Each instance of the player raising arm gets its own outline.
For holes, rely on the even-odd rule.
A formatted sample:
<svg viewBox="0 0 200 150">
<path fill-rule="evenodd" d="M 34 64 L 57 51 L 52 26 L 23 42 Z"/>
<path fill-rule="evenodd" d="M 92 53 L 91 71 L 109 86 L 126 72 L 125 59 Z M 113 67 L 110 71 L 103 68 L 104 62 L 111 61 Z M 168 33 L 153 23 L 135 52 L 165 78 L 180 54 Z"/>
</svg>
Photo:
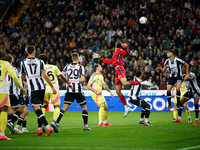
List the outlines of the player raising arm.
<svg viewBox="0 0 200 150">
<path fill-rule="evenodd" d="M 132 81 L 127 81 L 125 73 L 125 70 L 123 66 L 123 56 L 128 56 L 129 54 L 129 52 L 127 44 L 123 43 L 125 44 L 117 44 L 115 48 L 115 51 L 113 55 L 112 59 L 108 60 L 103 58 L 100 59 L 105 63 L 108 64 L 112 64 L 114 69 L 115 69 L 116 83 L 115 81 L 116 87 L 116 92 L 119 97 L 125 108 L 124 118 L 125 117 L 126 117 L 130 111 L 130 109 L 127 105 L 125 98 L 121 91 L 122 89 L 122 85 L 124 86 L 129 85 L 133 85 L 140 84 L 140 82 L 139 81 L 135 81 L 131 80 Z"/>
<path fill-rule="evenodd" d="M 112 93 L 105 83 L 104 80 L 104 79 L 101 73 L 102 72 L 102 68 L 100 64 L 95 64 L 94 66 L 95 72 L 90 78 L 88 83 L 87 85 L 88 89 L 89 89 L 94 93 L 91 96 L 92 98 L 100 109 L 99 110 L 99 125 L 97 126 L 112 126 L 112 124 L 109 124 L 107 121 L 107 117 L 108 107 L 105 99 L 103 95 L 102 94 L 102 87 L 109 92 L 112 97 L 114 98 L 113 94 Z"/>
</svg>

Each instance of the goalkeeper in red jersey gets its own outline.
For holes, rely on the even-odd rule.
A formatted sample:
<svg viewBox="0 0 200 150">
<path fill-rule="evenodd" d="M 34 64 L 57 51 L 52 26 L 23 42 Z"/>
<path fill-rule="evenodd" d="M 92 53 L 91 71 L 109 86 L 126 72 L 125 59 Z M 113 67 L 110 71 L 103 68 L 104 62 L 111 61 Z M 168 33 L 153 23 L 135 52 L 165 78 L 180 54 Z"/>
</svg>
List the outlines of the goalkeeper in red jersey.
<svg viewBox="0 0 200 150">
<path fill-rule="evenodd" d="M 123 66 L 123 56 L 125 56 L 129 55 L 128 45 L 124 43 L 125 44 L 117 44 L 116 48 L 115 46 L 115 51 L 113 55 L 112 59 L 108 60 L 103 58 L 101 58 L 101 62 L 102 61 L 107 64 L 112 64 L 114 69 L 115 69 L 116 83 L 115 81 L 116 87 L 116 92 L 118 95 L 125 108 L 124 118 L 125 117 L 126 117 L 130 111 L 130 109 L 127 105 L 125 98 L 121 91 L 122 90 L 122 86 L 131 85 L 141 84 L 141 82 L 137 81 L 130 80 L 132 81 L 127 81 L 125 73 L 125 70 Z"/>
</svg>

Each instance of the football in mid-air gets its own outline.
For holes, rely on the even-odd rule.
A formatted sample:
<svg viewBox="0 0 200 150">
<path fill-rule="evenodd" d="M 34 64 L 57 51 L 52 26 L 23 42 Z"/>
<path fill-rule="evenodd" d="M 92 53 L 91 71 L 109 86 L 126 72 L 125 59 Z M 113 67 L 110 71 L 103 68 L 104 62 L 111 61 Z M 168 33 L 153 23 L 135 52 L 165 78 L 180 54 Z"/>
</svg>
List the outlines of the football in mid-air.
<svg viewBox="0 0 200 150">
<path fill-rule="evenodd" d="M 146 24 L 147 22 L 147 18 L 143 16 L 142 18 L 141 16 L 139 20 L 140 24 Z"/>
</svg>

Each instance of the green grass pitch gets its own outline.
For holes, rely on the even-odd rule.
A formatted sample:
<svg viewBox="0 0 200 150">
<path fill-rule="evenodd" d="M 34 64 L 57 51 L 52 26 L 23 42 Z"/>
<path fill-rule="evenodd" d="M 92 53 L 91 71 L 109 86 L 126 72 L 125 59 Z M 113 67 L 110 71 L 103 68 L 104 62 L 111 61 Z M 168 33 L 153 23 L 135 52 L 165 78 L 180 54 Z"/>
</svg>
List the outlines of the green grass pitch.
<svg viewBox="0 0 200 150">
<path fill-rule="evenodd" d="M 66 112 L 60 123 L 60 133 L 52 133 L 49 137 L 45 137 L 45 133 L 40 137 L 35 136 L 37 128 L 36 116 L 33 112 L 29 112 L 27 128 L 31 132 L 27 134 L 15 135 L 10 135 L 10 134 L 7 128 L 6 133 L 8 137 L 13 139 L 10 141 L 0 141 L 0 149 L 3 150 L 11 149 L 15 150 L 22 149 L 34 150 L 43 149 L 43 150 L 50 149 L 68 149 L 77 150 L 132 150 L 141 149 L 139 150 L 148 149 L 152 150 L 159 149 L 178 149 L 196 146 L 198 147 L 195 149 L 200 149 L 200 125 L 194 126 L 193 123 L 188 123 L 184 112 L 183 117 L 183 123 L 171 123 L 172 119 L 172 112 L 152 112 L 150 118 L 151 124 L 152 122 L 152 127 L 147 127 L 143 125 L 137 124 L 140 117 L 140 112 L 131 112 L 127 118 L 123 118 L 123 112 L 108 112 L 108 121 L 114 125 L 111 127 L 98 127 L 98 112 L 89 112 L 89 125 L 93 131 L 83 131 L 83 124 L 81 114 L 81 112 Z M 52 117 L 52 113 L 46 113 L 47 119 L 50 124 Z M 194 122 L 194 113 L 192 113 L 192 118 Z"/>
</svg>

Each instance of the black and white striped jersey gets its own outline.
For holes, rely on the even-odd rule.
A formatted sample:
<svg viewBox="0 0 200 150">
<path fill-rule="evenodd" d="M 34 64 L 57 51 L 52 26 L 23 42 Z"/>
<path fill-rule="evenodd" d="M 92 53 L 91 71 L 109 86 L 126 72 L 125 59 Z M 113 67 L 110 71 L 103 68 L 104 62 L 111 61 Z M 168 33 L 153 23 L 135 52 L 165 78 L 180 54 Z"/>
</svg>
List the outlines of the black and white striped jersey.
<svg viewBox="0 0 200 150">
<path fill-rule="evenodd" d="M 66 77 L 71 84 L 72 84 L 73 88 L 73 90 L 71 89 L 67 86 L 67 92 L 74 93 L 82 93 L 81 77 L 82 75 L 85 76 L 85 71 L 83 66 L 77 63 L 72 63 L 70 64 L 65 66 L 63 70 L 63 71 L 66 75 Z"/>
<path fill-rule="evenodd" d="M 198 85 L 197 80 L 195 73 L 191 72 L 189 74 L 190 79 L 191 77 L 192 79 L 193 80 L 189 80 L 185 81 L 186 89 L 187 91 L 191 91 L 194 95 L 195 93 L 198 94 L 200 97 L 200 89 Z"/>
<path fill-rule="evenodd" d="M 9 95 L 16 95 L 14 96 L 18 97 L 19 88 L 17 87 L 14 81 L 10 75 L 8 75 L 8 79 L 9 89 Z M 19 73 L 17 69 L 17 68 L 12 66 L 13 71 L 15 72 L 18 78 L 19 78 Z"/>
<path fill-rule="evenodd" d="M 133 100 L 137 100 L 140 96 L 141 95 L 142 85 L 140 84 L 138 85 L 132 85 L 130 96 L 130 98 L 131 96 Z M 142 80 L 136 77 L 134 80 L 135 81 L 140 81 L 141 83 Z"/>
<path fill-rule="evenodd" d="M 45 85 L 42 77 L 42 70 L 46 70 L 45 67 L 44 62 L 41 60 L 34 57 L 30 57 L 32 58 L 27 58 L 23 61 L 21 63 L 21 73 L 26 75 L 27 80 L 28 90 L 30 92 L 32 91 L 43 90 L 45 89 Z"/>
<path fill-rule="evenodd" d="M 183 60 L 176 57 L 175 57 L 173 61 L 172 61 L 169 59 L 166 60 L 164 64 L 164 66 L 169 65 L 170 78 L 171 77 L 182 77 L 182 74 L 181 69 L 183 65 L 185 62 L 184 60 L 183 62 Z"/>
</svg>

